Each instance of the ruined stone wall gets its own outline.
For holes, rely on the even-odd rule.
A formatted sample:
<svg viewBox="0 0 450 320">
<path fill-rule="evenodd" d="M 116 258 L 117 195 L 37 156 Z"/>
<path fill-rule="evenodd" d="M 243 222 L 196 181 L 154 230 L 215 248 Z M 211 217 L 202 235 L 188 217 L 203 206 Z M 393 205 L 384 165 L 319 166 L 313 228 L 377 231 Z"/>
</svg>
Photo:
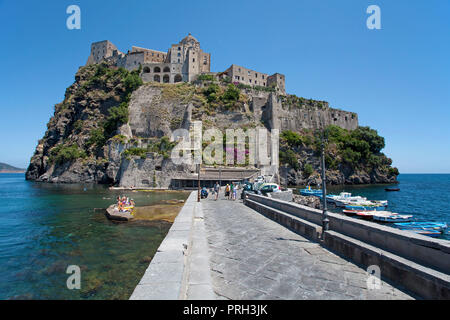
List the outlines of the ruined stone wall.
<svg viewBox="0 0 450 320">
<path fill-rule="evenodd" d="M 298 131 L 302 129 L 320 129 L 330 125 L 336 125 L 348 130 L 355 130 L 358 126 L 358 118 L 356 113 L 330 108 L 327 102 L 323 101 L 305 100 L 305 104 L 292 106 L 285 103 L 283 96 L 272 93 L 270 96 L 266 107 L 268 111 L 265 121 L 269 121 L 272 128 L 277 128 L 281 132 L 285 130 Z"/>
<path fill-rule="evenodd" d="M 91 44 L 91 52 L 86 65 L 100 63 L 102 60 L 113 56 L 114 53 L 118 54 L 122 54 L 117 48 L 116 46 L 109 41 L 107 40 L 103 40 L 105 41 L 96 42 Z"/>
</svg>

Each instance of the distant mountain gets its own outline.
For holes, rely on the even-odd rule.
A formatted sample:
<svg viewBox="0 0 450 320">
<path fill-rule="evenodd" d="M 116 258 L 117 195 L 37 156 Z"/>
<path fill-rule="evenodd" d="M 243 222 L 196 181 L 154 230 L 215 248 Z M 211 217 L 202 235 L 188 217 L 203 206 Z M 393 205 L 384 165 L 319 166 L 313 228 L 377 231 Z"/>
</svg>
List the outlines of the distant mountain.
<svg viewBox="0 0 450 320">
<path fill-rule="evenodd" d="M 21 173 L 25 172 L 26 169 L 18 168 L 15 167 L 7 164 L 3 163 L 0 162 L 0 173 Z"/>
</svg>

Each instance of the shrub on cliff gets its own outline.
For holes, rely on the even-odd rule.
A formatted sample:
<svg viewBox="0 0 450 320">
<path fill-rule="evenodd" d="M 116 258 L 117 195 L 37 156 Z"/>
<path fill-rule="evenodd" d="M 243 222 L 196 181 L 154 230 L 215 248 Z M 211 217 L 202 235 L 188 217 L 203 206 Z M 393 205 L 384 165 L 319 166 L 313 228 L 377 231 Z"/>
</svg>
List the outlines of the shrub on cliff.
<svg viewBox="0 0 450 320">
<path fill-rule="evenodd" d="M 307 178 L 308 177 L 314 172 L 314 170 L 311 164 L 307 163 L 306 163 L 303 168 L 303 172 Z"/>
<path fill-rule="evenodd" d="M 156 141 L 149 142 L 146 148 L 134 147 L 129 148 L 125 150 L 123 154 L 127 159 L 131 159 L 131 156 L 140 156 L 143 160 L 146 156 L 146 153 L 151 152 L 157 153 L 161 155 L 166 159 L 169 158 L 171 151 L 175 146 L 177 142 L 171 142 L 169 138 L 165 136 Z M 137 146 L 137 140 L 136 143 Z"/>
<path fill-rule="evenodd" d="M 77 159 L 84 158 L 87 156 L 85 152 L 78 147 L 78 145 L 74 144 L 73 144 L 69 146 L 61 144 L 54 147 L 50 152 L 49 162 L 54 163 L 62 164 L 66 162 L 71 162 Z"/>
<path fill-rule="evenodd" d="M 290 149 L 286 150 L 280 150 L 279 153 L 279 159 L 281 164 L 289 164 L 290 167 L 296 170 L 300 169 L 299 168 L 299 165 L 298 160 L 294 151 Z"/>
<path fill-rule="evenodd" d="M 133 147 L 124 151 L 123 154 L 127 159 L 130 159 L 131 156 L 138 156 L 142 159 L 145 159 L 147 151 L 147 149 L 143 148 Z"/>
<path fill-rule="evenodd" d="M 233 84 L 228 84 L 227 88 L 221 98 L 222 98 L 223 101 L 228 102 L 235 102 L 239 100 L 240 90 Z"/>
<path fill-rule="evenodd" d="M 214 75 L 206 74 L 202 74 L 197 77 L 197 80 L 202 81 L 214 81 L 215 79 Z"/>
<path fill-rule="evenodd" d="M 205 95 L 207 100 L 209 103 L 217 101 L 217 96 L 220 90 L 219 86 L 217 84 L 213 83 L 214 84 L 210 84 L 207 88 L 203 90 L 203 94 Z"/>
<path fill-rule="evenodd" d="M 130 94 L 142 85 L 143 83 L 142 79 L 140 77 L 138 72 L 133 71 L 129 73 L 123 78 L 122 82 L 124 86 L 126 94 Z"/>
<path fill-rule="evenodd" d="M 91 130 L 89 139 L 87 140 L 86 145 L 88 147 L 90 147 L 92 145 L 97 145 L 95 146 L 99 147 L 103 146 L 106 142 L 106 139 L 104 131 L 104 128 L 100 127 L 101 128 L 98 128 Z"/>
<path fill-rule="evenodd" d="M 118 106 L 112 107 L 108 110 L 109 114 L 103 126 L 106 136 L 109 137 L 114 134 L 115 131 L 122 125 L 128 122 L 128 118 L 129 114 L 128 109 L 128 104 L 124 102 L 123 102 Z"/>
</svg>

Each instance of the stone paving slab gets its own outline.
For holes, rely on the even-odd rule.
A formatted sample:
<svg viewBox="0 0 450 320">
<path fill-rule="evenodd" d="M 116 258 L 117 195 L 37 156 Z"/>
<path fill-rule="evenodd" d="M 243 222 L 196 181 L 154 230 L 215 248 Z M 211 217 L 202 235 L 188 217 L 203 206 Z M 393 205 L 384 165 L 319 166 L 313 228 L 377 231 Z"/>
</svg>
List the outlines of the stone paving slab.
<svg viewBox="0 0 450 320">
<path fill-rule="evenodd" d="M 381 289 L 371 291 L 367 287 L 367 275 L 365 270 L 325 249 L 317 243 L 312 242 L 269 219 L 243 204 L 241 200 L 232 201 L 224 199 L 223 194 L 215 202 L 212 197 L 202 201 L 206 232 L 210 256 L 210 264 L 213 288 L 218 299 L 381 299 L 385 300 L 396 299 L 413 299 L 409 295 L 382 281 Z"/>
</svg>

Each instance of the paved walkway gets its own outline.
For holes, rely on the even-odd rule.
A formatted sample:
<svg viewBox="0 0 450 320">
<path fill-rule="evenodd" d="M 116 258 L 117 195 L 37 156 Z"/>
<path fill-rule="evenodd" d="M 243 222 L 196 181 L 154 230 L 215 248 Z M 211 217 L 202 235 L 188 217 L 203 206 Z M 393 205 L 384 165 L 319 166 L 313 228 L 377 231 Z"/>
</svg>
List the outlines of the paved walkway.
<svg viewBox="0 0 450 320">
<path fill-rule="evenodd" d="M 367 276 L 365 270 L 325 249 L 318 244 L 310 241 L 243 205 L 242 200 L 231 201 L 224 199 L 223 193 L 217 202 L 211 198 L 202 200 L 205 219 L 206 234 L 208 239 L 213 287 L 219 299 L 384 299 L 411 299 L 411 297 L 382 281 L 381 290 L 367 290 Z"/>
</svg>

